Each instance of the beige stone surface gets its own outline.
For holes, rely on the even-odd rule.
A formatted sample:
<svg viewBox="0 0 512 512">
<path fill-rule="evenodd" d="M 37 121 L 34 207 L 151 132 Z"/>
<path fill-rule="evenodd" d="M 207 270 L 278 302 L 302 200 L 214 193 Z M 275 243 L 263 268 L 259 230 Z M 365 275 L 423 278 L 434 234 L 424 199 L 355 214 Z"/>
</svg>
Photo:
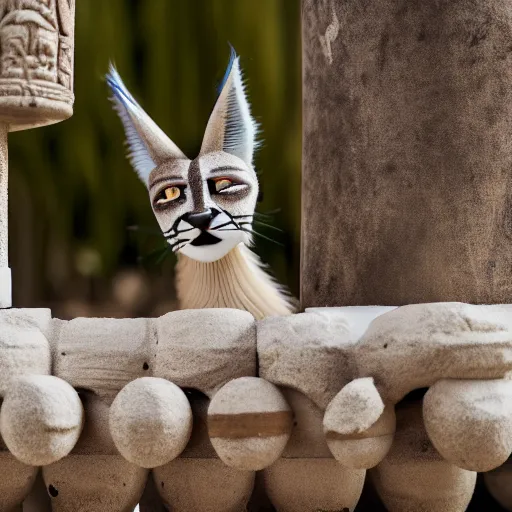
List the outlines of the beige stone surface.
<svg viewBox="0 0 512 512">
<path fill-rule="evenodd" d="M 81 435 L 70 456 L 75 454 L 84 455 L 120 455 L 113 441 L 111 434 L 109 420 L 110 406 L 107 400 L 105 400 L 90 392 L 81 391 L 80 394 L 85 413 L 85 420 Z M 62 466 L 69 456 L 64 461 L 60 461 Z"/>
<path fill-rule="evenodd" d="M 289 440 L 292 427 L 292 412 L 284 397 L 277 387 L 263 379 L 252 377 L 243 377 L 227 382 L 213 397 L 208 410 L 209 431 L 211 443 L 222 461 L 230 467 L 245 470 L 260 470 L 270 465 L 279 458 Z"/>
<path fill-rule="evenodd" d="M 279 512 L 339 511 L 348 508 L 350 512 L 355 509 L 361 494 L 365 477 L 365 470 L 346 469 L 333 458 L 281 458 L 272 465 L 264 470 L 265 489 L 272 503 Z"/>
<path fill-rule="evenodd" d="M 50 331 L 51 315 L 48 309 L 7 309 L 0 312 L 0 396 L 4 396 L 9 386 L 11 378 L 31 374 L 50 374 L 51 368 L 51 355 L 49 342 L 45 334 Z"/>
<path fill-rule="evenodd" d="M 8 125 L 0 121 L 0 308 L 10 308 L 12 305 L 12 281 L 8 258 L 8 217 Z"/>
<path fill-rule="evenodd" d="M 109 419 L 111 436 L 119 452 L 129 461 L 142 467 L 149 468 L 160 466 L 169 462 L 178 456 L 184 449 L 190 437 L 192 426 L 192 413 L 189 402 L 181 389 L 173 383 L 163 379 L 151 377 L 143 377 L 135 380 L 126 385 L 118 394 L 111 406 Z"/>
<path fill-rule="evenodd" d="M 239 310 L 217 308 L 219 309 L 187 310 L 172 312 L 155 320 L 158 343 L 156 350 L 156 358 L 154 376 L 168 379 L 183 388 L 194 388 L 211 397 L 215 391 L 227 382 L 240 376 L 253 376 L 256 372 L 256 327 L 254 319 L 249 313 Z"/>
<path fill-rule="evenodd" d="M 320 408 L 309 398 L 298 391 L 288 388 L 280 388 L 294 414 L 293 426 L 290 438 L 281 457 L 284 458 L 298 458 L 302 459 L 313 458 L 330 459 L 332 455 L 327 445 L 326 439 L 323 430 L 323 421 L 324 411 Z"/>
<path fill-rule="evenodd" d="M 512 450 L 509 380 L 503 380 L 512 369 L 512 307 L 503 306 L 472 306 L 455 302 L 388 308 L 334 308 L 256 322 L 247 312 L 222 309 L 172 312 L 159 319 L 114 320 L 100 319 L 51 320 L 47 310 L 0 312 L 0 330 L 2 377 L 26 365 L 34 373 L 49 372 L 49 365 L 41 365 L 40 354 L 53 355 L 55 373 L 79 388 L 86 413 L 85 430 L 70 455 L 45 468 L 45 479 L 58 490 L 59 510 L 84 510 L 89 499 L 99 512 L 101 503 L 93 495 L 100 482 L 92 478 L 88 484 L 76 479 L 78 465 L 106 480 L 101 484 L 112 511 L 128 509 L 139 500 L 148 471 L 137 466 L 156 467 L 153 473 L 156 482 L 164 482 L 164 499 L 179 509 L 243 510 L 252 490 L 254 470 L 267 466 L 262 475 L 274 505 L 353 508 L 361 491 L 366 469 L 374 466 L 379 489 L 391 510 L 463 510 L 474 485 L 474 473 L 458 468 L 487 469 L 501 464 Z M 36 424 L 28 408 L 8 405 L 16 379 L 4 379 L 7 392 L 0 413 L 0 424 L 8 424 L 6 442 L 29 434 Z M 427 430 L 443 459 L 432 445 L 420 415 L 400 412 L 395 442 L 391 445 L 395 428 L 394 402 L 416 387 L 430 387 L 424 407 Z M 180 457 L 169 462 L 167 436 L 190 422 L 190 406 L 194 424 L 189 442 L 183 436 Z M 231 428 L 229 435 L 208 435 L 207 407 L 218 428 Z M 29 400 L 42 416 L 52 411 L 52 400 Z M 273 432 L 285 425 L 288 406 L 294 414 L 291 434 Z M 12 410 L 23 409 L 24 428 L 13 428 Z M 180 398 L 178 410 L 165 389 L 172 388 Z M 117 451 L 124 441 L 126 453 L 136 464 L 126 462 Z M 188 488 L 205 486 L 204 494 L 187 495 Z M 301 481 L 314 471 L 316 485 Z M 407 481 L 420 482 L 409 495 Z M 189 411 L 185 419 L 176 417 L 176 410 Z M 258 351 L 260 378 L 256 378 L 256 347 Z M 31 375 L 22 378 L 51 379 L 56 377 Z M 188 479 L 175 480 L 180 471 L 186 472 Z M 247 427 L 255 429 L 257 435 L 245 436 Z M 259 429 L 268 427 L 272 432 L 260 436 Z M 115 471 L 127 478 L 110 479 Z M 50 481 L 56 474 L 60 489 Z M 156 388 L 139 383 L 161 383 Z M 436 489 L 429 496 L 426 488 Z"/>
<path fill-rule="evenodd" d="M 207 426 L 207 414 L 210 401 L 204 394 L 193 390 L 186 390 L 193 413 L 193 426 L 192 433 L 189 443 L 180 457 L 163 466 L 158 467 L 153 470 L 153 477 L 159 492 L 163 499 L 176 510 L 186 512 L 193 510 L 204 510 L 212 512 L 222 512 L 227 511 L 240 512 L 244 511 L 252 491 L 254 478 L 254 472 L 231 468 L 219 459 L 211 443 Z"/>
<path fill-rule="evenodd" d="M 171 507 L 173 512 L 185 512 L 198 511 L 205 512 L 244 512 L 252 492 L 254 483 L 254 472 L 236 469 L 226 466 L 220 459 L 182 458 L 178 458 L 166 465 L 153 469 L 153 476 L 157 489 L 167 505 Z"/>
<path fill-rule="evenodd" d="M 28 495 L 34 483 L 38 468 L 26 465 L 19 461 L 2 446 L 0 441 L 0 476 L 0 506 L 0 512 L 7 512 L 22 502 L 24 498 Z"/>
<path fill-rule="evenodd" d="M 389 451 L 392 445 L 394 437 L 396 419 L 393 406 L 387 406 L 380 418 L 367 430 L 357 435 L 351 436 L 345 436 L 327 435 L 327 443 L 331 452 L 339 463 L 348 468 L 359 469 L 369 469 L 374 467 L 383 460 Z"/>
<path fill-rule="evenodd" d="M 442 378 L 465 379 L 499 379 L 512 370 L 512 315 L 509 308 L 498 306 L 480 306 L 458 303 L 434 303 L 403 306 L 376 318 L 362 337 L 353 352 L 358 376 L 372 376 L 385 402 L 395 403 L 413 389 L 429 387 Z"/>
<path fill-rule="evenodd" d="M 377 390 L 371 377 L 354 380 L 344 386 L 329 404 L 325 412 L 323 423 L 325 433 L 331 431 L 338 434 L 345 435 L 358 434 L 370 428 L 380 417 L 384 410 L 384 404 Z"/>
<path fill-rule="evenodd" d="M 75 445 L 81 432 L 84 418 L 82 404 L 75 390 L 66 382 L 54 376 L 38 375 L 26 375 L 11 380 L 0 411 L 0 430 L 4 441 L 9 450 L 19 460 L 29 465 L 47 465 L 67 455 Z"/>
<path fill-rule="evenodd" d="M 151 319 L 114 319 L 92 318 L 77 318 L 67 322 L 53 321 L 58 325 L 55 346 L 54 374 L 67 381 L 75 387 L 89 390 L 111 401 L 124 386 L 136 378 L 153 375 L 156 348 L 156 340 Z"/>
<path fill-rule="evenodd" d="M 421 401 L 401 405 L 397 410 L 397 427 L 394 441 L 389 453 L 379 465 L 370 471 L 373 482 L 386 508 L 393 512 L 460 512 L 466 510 L 472 496 L 476 480 L 476 473 L 459 468 L 442 458 L 433 446 L 428 437 L 423 424 Z"/>
<path fill-rule="evenodd" d="M 354 380 L 345 386 L 331 402 L 326 410 L 323 421 L 323 426 L 329 448 L 336 459 L 346 467 L 357 469 L 368 469 L 378 464 L 385 456 L 391 447 L 395 430 L 395 415 L 393 406 L 385 407 L 371 377 Z"/>
<path fill-rule="evenodd" d="M 48 491 L 52 498 L 52 512 L 133 512 L 134 508 L 140 499 L 148 476 L 148 470 L 132 464 L 119 455 L 101 455 L 72 454 L 64 459 L 43 468 L 43 475 Z"/>
<path fill-rule="evenodd" d="M 470 381 L 466 380 L 440 380 L 432 386 L 424 397 L 423 416 L 426 430 L 434 446 L 445 459 L 460 467 L 473 471 L 484 472 L 499 466 L 507 460 L 512 452 L 512 381 L 505 380 Z"/>
<path fill-rule="evenodd" d="M 37 2 L 31 3 L 3 2 L 0 6 L 0 35 L 2 50 L 0 66 L 0 109 L 2 121 L 8 123 L 12 131 L 50 124 L 66 119 L 72 115 L 73 95 L 73 48 L 75 0 L 46 3 L 44 11 Z"/>
<path fill-rule="evenodd" d="M 290 439 L 280 459 L 263 470 L 264 485 L 270 499 L 279 512 L 309 512 L 313 510 L 340 510 L 347 506 L 352 511 L 360 496 L 367 471 L 359 469 L 349 469 L 342 466 L 333 458 L 326 441 L 322 426 L 324 412 L 308 397 L 296 390 L 283 387 L 282 391 L 294 414 L 293 428 Z"/>
<path fill-rule="evenodd" d="M 259 375 L 277 385 L 290 387 L 299 390 L 313 400 L 318 406 L 325 408 L 343 386 L 350 381 L 352 372 L 350 354 L 356 340 L 346 314 L 342 311 L 324 311 L 317 310 L 286 317 L 271 317 L 258 322 L 258 341 Z"/>
<path fill-rule="evenodd" d="M 111 437 L 109 425 L 109 402 L 91 393 L 81 393 L 86 419 L 83 431 L 75 447 L 69 455 L 53 464 L 43 467 L 43 473 L 47 490 L 50 495 L 54 512 L 103 512 L 132 511 L 142 494 L 148 475 L 148 470 L 126 461 L 118 452 Z"/>
</svg>

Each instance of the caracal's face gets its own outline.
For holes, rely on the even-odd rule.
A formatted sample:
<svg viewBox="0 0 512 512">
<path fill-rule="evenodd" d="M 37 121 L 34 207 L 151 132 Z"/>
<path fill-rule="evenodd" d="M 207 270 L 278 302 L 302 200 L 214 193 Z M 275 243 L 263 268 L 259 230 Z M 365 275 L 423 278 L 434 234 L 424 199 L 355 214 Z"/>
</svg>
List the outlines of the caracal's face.
<svg viewBox="0 0 512 512">
<path fill-rule="evenodd" d="M 149 194 L 154 213 L 162 231 L 173 251 L 203 262 L 213 262 L 223 257 L 240 243 L 249 243 L 251 226 L 258 195 L 258 182 L 254 170 L 238 157 L 222 151 L 205 154 L 193 160 L 185 159 L 176 159 L 163 163 L 153 170 L 149 177 Z"/>
<path fill-rule="evenodd" d="M 249 243 L 254 212 L 258 195 L 258 181 L 252 165 L 254 151 L 256 145 L 257 126 L 250 113 L 250 107 L 246 97 L 238 58 L 232 49 L 230 61 L 216 102 L 207 124 L 198 158 L 190 160 L 155 123 L 132 96 L 112 66 L 107 77 L 107 82 L 111 89 L 113 102 L 125 129 L 131 162 L 136 172 L 148 188 L 153 210 L 163 233 L 174 252 L 178 252 L 198 261 L 207 262 L 217 261 L 241 243 Z"/>
</svg>

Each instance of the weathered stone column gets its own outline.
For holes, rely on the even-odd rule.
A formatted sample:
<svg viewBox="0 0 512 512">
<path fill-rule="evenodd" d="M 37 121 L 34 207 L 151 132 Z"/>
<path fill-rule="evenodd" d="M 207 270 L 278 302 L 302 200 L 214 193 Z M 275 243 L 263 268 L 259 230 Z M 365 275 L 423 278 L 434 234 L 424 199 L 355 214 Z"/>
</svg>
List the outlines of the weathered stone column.
<svg viewBox="0 0 512 512">
<path fill-rule="evenodd" d="M 0 308 L 11 307 L 11 273 L 8 264 L 8 153 L 7 140 L 8 126 L 5 124 L 0 124 Z"/>
<path fill-rule="evenodd" d="M 0 0 L 0 308 L 11 307 L 11 277 L 8 265 L 8 209 L 7 132 L 21 130 L 55 123 L 72 116 L 73 94 L 73 40 L 75 0 Z"/>
<path fill-rule="evenodd" d="M 73 95 L 73 43 L 75 0 L 0 0 L 0 309 L 11 307 L 11 274 L 8 264 L 8 162 L 7 139 L 8 132 L 48 125 L 66 119 L 72 115 Z M 32 342 L 38 331 L 25 333 L 21 343 L 23 350 L 12 350 L 16 340 L 9 328 L 15 325 L 34 324 L 24 318 L 50 316 L 50 311 L 17 310 L 5 313 L 2 331 L 3 338 L 0 342 L 5 353 L 3 375 L 34 373 L 46 376 L 50 371 L 50 367 L 38 368 L 46 362 L 39 352 L 27 359 L 27 353 L 44 345 L 43 340 L 39 344 Z M 37 466 L 24 464 L 15 459 L 6 449 L 5 440 L 0 438 L 0 474 L 8 476 L 3 481 L 0 508 L 18 505 L 33 488 L 31 498 L 24 506 L 24 510 L 45 510 L 46 492 L 32 486 L 38 470 Z M 5 389 L 0 394 L 5 400 Z"/>
<path fill-rule="evenodd" d="M 512 300 L 512 17 L 509 0 L 442 0 L 423 2 L 404 0 L 303 0 L 303 53 L 304 107 L 302 257 L 302 306 L 389 305 L 442 301 L 459 301 L 475 303 L 506 303 Z"/>
<path fill-rule="evenodd" d="M 391 305 L 444 301 L 457 301 L 473 303 L 511 303 L 512 294 L 512 11 L 507 0 L 439 0 L 427 2 L 404 0 L 303 0 L 303 189 L 301 297 L 302 307 L 322 306 Z M 399 425 L 390 457 L 373 471 L 389 510 L 441 510 L 437 505 L 445 500 L 461 511 L 450 497 L 459 492 L 471 497 L 471 488 L 464 490 L 464 471 L 439 459 L 436 476 L 444 474 L 443 488 L 425 480 L 421 453 L 407 448 L 408 420 Z M 357 511 L 382 509 L 362 499 Z M 403 469 L 416 465 L 418 472 L 405 471 L 399 477 L 396 464 Z M 425 451 L 436 453 L 425 436 Z M 435 488 L 439 496 L 425 493 L 425 487 Z M 421 402 L 416 402 L 415 416 L 421 414 Z M 400 506 L 394 500 L 397 495 L 405 498 Z M 418 426 L 414 434 L 419 440 L 422 434 Z"/>
</svg>

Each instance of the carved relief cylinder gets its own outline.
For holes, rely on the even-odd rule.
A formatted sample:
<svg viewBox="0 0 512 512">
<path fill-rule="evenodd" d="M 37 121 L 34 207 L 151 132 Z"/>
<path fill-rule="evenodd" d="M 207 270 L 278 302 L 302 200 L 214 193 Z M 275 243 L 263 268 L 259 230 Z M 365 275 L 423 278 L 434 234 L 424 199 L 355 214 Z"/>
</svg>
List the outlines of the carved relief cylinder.
<svg viewBox="0 0 512 512">
<path fill-rule="evenodd" d="M 73 44 L 75 0 L 1 0 L 0 5 L 0 121 L 9 125 L 9 132 L 56 123 L 72 116 L 73 94 Z"/>
</svg>

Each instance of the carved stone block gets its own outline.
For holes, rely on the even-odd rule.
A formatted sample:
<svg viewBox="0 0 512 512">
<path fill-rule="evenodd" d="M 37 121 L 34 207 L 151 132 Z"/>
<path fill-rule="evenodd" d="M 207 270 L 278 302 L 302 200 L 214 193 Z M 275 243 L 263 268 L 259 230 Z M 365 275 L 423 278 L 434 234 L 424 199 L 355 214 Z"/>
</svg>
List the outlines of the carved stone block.
<svg viewBox="0 0 512 512">
<path fill-rule="evenodd" d="M 9 125 L 10 131 L 51 124 L 66 119 L 72 115 L 73 95 L 73 40 L 75 0 L 5 0 L 0 3 L 0 104 L 1 120 Z"/>
</svg>

